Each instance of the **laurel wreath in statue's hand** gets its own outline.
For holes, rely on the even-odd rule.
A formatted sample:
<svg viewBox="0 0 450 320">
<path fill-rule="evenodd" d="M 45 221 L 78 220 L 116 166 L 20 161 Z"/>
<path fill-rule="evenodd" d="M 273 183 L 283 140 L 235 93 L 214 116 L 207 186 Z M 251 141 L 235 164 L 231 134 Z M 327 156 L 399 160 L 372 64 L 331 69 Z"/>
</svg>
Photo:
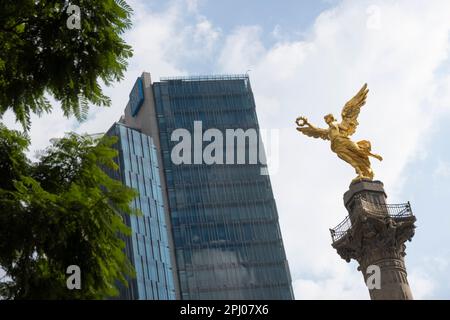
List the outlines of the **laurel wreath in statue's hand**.
<svg viewBox="0 0 450 320">
<path fill-rule="evenodd" d="M 301 117 L 303 116 L 299 117 L 298 117 L 295 122 L 296 122 L 297 126 L 302 127 L 308 124 L 308 121 L 306 117 Z"/>
</svg>

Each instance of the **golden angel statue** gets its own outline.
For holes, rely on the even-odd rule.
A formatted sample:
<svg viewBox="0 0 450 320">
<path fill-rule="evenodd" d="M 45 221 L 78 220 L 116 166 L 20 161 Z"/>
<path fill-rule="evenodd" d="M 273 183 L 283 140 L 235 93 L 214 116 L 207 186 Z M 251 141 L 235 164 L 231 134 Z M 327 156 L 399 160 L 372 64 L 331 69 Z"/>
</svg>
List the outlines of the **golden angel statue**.
<svg viewBox="0 0 450 320">
<path fill-rule="evenodd" d="M 356 142 L 351 141 L 349 137 L 355 133 L 358 123 L 357 119 L 361 108 L 365 103 L 368 91 L 367 84 L 366 83 L 354 97 L 346 103 L 342 110 L 342 120 L 339 124 L 332 114 L 328 114 L 324 118 L 328 126 L 327 129 L 318 128 L 310 124 L 304 116 L 296 118 L 297 130 L 308 136 L 316 138 L 320 138 L 331 141 L 331 150 L 336 153 L 338 157 L 350 164 L 356 171 L 358 175 L 353 181 L 364 179 L 372 180 L 374 176 L 369 160 L 369 156 L 373 157 L 381 161 L 382 157 L 379 155 L 371 153 L 371 144 L 368 140 L 363 140 Z"/>
</svg>

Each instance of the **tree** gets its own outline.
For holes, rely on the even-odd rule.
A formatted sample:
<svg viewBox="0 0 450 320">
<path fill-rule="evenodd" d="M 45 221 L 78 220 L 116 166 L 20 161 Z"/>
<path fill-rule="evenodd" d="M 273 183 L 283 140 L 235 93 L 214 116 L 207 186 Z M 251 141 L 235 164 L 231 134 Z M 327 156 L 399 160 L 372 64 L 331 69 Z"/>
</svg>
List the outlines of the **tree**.
<svg viewBox="0 0 450 320">
<path fill-rule="evenodd" d="M 120 38 L 124 31 L 131 27 L 130 17 L 132 10 L 124 0 L 75 0 L 71 1 L 53 0 L 16 0 L 14 1 L 0 1 L 0 118 L 10 108 L 15 114 L 16 118 L 24 128 L 30 129 L 30 113 L 40 114 L 51 111 L 52 107 L 46 97 L 50 94 L 60 103 L 65 116 L 75 115 L 77 119 L 82 120 L 86 117 L 89 104 L 100 106 L 110 106 L 110 99 L 103 94 L 99 80 L 108 85 L 123 78 L 127 65 L 126 60 L 132 56 L 132 49 Z M 76 5 L 80 10 L 80 28 L 69 28 L 71 20 L 78 18 L 70 5 Z"/>
<path fill-rule="evenodd" d="M 118 153 L 110 147 L 115 143 L 115 138 L 104 137 L 97 139 L 72 133 L 63 138 L 53 141 L 52 145 L 42 152 L 37 162 L 32 162 L 26 158 L 25 152 L 30 143 L 28 137 L 21 132 L 9 130 L 0 123 L 0 217 L 0 267 L 6 271 L 6 276 L 0 284 L 0 298 L 9 299 L 97 299 L 117 295 L 118 280 L 126 284 L 126 277 L 133 276 L 133 268 L 126 256 L 123 249 L 125 245 L 123 238 L 131 233 L 123 221 L 121 215 L 136 213 L 129 204 L 136 195 L 135 191 L 108 176 L 104 170 L 117 170 L 117 165 L 114 160 Z M 68 276 L 66 269 L 72 265 L 78 266 L 81 271 L 81 290 L 69 290 L 66 284 Z"/>
</svg>

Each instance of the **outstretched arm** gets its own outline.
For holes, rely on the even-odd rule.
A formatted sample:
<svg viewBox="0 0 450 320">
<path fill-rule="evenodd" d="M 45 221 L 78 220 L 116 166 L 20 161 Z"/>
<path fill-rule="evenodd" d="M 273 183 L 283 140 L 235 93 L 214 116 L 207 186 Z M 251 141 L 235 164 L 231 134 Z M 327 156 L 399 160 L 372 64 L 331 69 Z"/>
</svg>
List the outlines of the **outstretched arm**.
<svg viewBox="0 0 450 320">
<path fill-rule="evenodd" d="M 321 138 L 325 140 L 329 140 L 328 134 L 328 130 L 320 128 L 318 128 L 312 125 L 308 122 L 307 118 L 303 117 L 298 117 L 295 121 L 298 127 L 296 129 L 302 133 L 308 136 L 316 138 Z"/>
</svg>

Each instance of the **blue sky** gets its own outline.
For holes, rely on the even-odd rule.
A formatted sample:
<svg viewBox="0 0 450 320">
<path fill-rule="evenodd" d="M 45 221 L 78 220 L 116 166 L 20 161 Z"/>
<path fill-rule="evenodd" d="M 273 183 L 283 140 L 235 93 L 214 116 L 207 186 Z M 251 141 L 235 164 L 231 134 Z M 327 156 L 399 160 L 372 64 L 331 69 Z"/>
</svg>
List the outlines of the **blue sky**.
<svg viewBox="0 0 450 320">
<path fill-rule="evenodd" d="M 203 16 L 214 25 L 214 27 L 220 29 L 221 34 L 229 34 L 236 30 L 239 26 L 257 26 L 261 28 L 261 36 L 264 44 L 269 46 L 274 44 L 282 38 L 285 40 L 292 39 L 301 39 L 305 34 L 314 22 L 315 18 L 324 10 L 331 7 L 335 1 L 331 0 L 308 0 L 304 1 L 292 0 L 275 1 L 267 0 L 251 0 L 241 1 L 237 0 L 223 1 L 214 1 L 200 0 L 198 1 L 186 1 L 187 7 L 191 6 L 195 6 L 198 13 Z M 192 59 L 186 57 L 178 62 L 183 68 L 194 74 L 205 73 L 204 74 L 217 72 L 217 65 L 212 60 Z M 162 12 L 173 6 L 173 1 L 146 1 L 145 6 L 154 12 Z M 184 15 L 182 18 L 186 23 L 195 22 L 196 15 Z"/>
<path fill-rule="evenodd" d="M 450 1 L 397 0 L 300 1 L 290 0 L 277 1 L 155 0 L 129 0 L 135 11 L 133 28 L 125 36 L 135 51 L 124 81 L 104 90 L 112 98 L 113 106 L 108 109 L 92 109 L 88 121 L 81 124 L 72 119 L 65 119 L 59 110 L 43 118 L 34 117 L 31 134 L 34 151 L 46 147 L 49 139 L 71 130 L 82 132 L 103 132 L 120 117 L 135 79 L 144 71 L 150 72 L 154 82 L 160 77 L 191 74 L 244 73 L 249 70 L 261 127 L 279 130 L 279 143 L 275 147 L 279 168 L 272 167 L 272 183 L 297 299 L 368 299 L 368 294 L 354 262 L 346 264 L 330 246 L 329 228 L 338 224 L 347 214 L 342 202 L 342 196 L 354 175 L 353 170 L 334 155 L 325 141 L 309 139 L 296 133 L 293 122 L 298 115 L 306 115 L 312 123 L 324 126 L 322 116 L 330 112 L 339 115 L 342 106 L 367 81 L 370 90 L 367 103 L 359 118 L 360 125 L 354 139 L 371 139 L 373 151 L 385 157 L 383 163 L 373 162 L 376 178 L 383 181 L 391 203 L 410 201 L 418 220 L 416 234 L 411 243 L 407 243 L 406 262 L 410 284 L 415 297 L 422 299 L 450 299 L 450 282 L 446 273 L 450 267 L 450 211 L 446 203 L 450 196 L 450 151 L 448 139 L 450 135 L 450 62 L 449 58 L 450 38 Z M 13 127 L 15 121 L 10 113 L 3 120 Z"/>
<path fill-rule="evenodd" d="M 278 25 L 282 28 L 287 30 L 291 33 L 296 32 L 302 33 L 306 29 L 313 23 L 318 14 L 324 10 L 330 8 L 335 1 L 313 0 L 306 0 L 302 1 L 294 0 L 284 0 L 279 2 L 268 0 L 247 0 L 243 1 L 237 0 L 221 1 L 202 0 L 190 2 L 195 4 L 199 11 L 211 21 L 214 25 L 219 27 L 226 33 L 233 31 L 238 25 L 260 25 L 269 33 Z M 173 4 L 169 1 L 148 1 L 146 5 L 150 9 L 156 11 L 161 11 L 165 10 Z"/>
<path fill-rule="evenodd" d="M 238 25 L 260 25 L 265 33 L 265 35 L 269 35 L 277 26 L 287 34 L 294 35 L 301 35 L 314 21 L 318 14 L 331 6 L 331 1 L 311 0 L 304 1 L 292 0 L 277 1 L 263 0 L 248 0 L 244 1 L 234 0 L 229 1 L 199 1 L 199 9 L 209 20 L 222 29 L 225 33 L 232 32 Z M 269 44 L 274 40 L 269 37 L 266 40 Z"/>
</svg>

